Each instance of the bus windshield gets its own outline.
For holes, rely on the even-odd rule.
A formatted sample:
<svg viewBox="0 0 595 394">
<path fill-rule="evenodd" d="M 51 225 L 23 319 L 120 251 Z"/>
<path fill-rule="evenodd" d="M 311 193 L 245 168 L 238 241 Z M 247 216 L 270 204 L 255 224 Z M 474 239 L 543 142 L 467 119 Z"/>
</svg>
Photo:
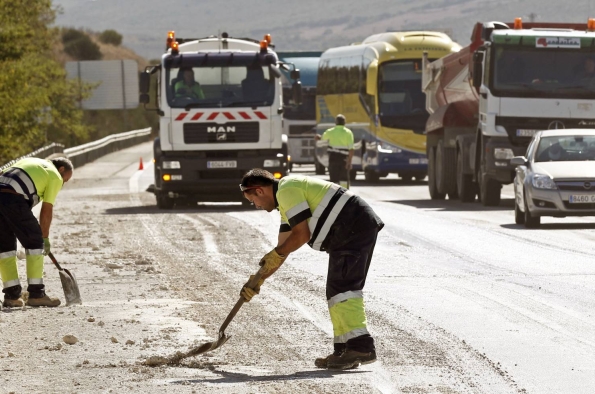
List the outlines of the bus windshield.
<svg viewBox="0 0 595 394">
<path fill-rule="evenodd" d="M 564 98 L 580 98 L 591 99 L 595 98 L 595 53 L 592 48 L 562 49 L 548 49 L 526 46 L 496 45 L 494 48 L 491 66 L 494 70 L 490 78 L 491 90 L 494 95 L 502 97 Z"/>
<path fill-rule="evenodd" d="M 418 60 L 407 60 L 387 63 L 383 64 L 379 70 L 379 76 L 378 97 L 380 122 L 383 126 L 393 128 L 412 130 L 416 133 L 423 133 L 426 121 L 429 115 L 425 108 L 425 95 L 421 90 L 421 62 Z"/>
<path fill-rule="evenodd" d="M 196 67 L 166 68 L 166 80 L 169 86 L 167 97 L 170 108 L 181 108 L 190 107 L 195 108 L 269 106 L 274 102 L 275 81 L 267 66 L 251 65 L 249 66 L 223 67 Z"/>
</svg>

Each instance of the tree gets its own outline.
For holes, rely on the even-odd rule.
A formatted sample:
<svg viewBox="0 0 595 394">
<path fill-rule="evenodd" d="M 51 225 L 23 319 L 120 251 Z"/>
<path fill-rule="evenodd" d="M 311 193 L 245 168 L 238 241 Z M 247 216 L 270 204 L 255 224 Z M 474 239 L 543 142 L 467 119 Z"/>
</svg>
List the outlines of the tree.
<svg viewBox="0 0 595 394">
<path fill-rule="evenodd" d="M 105 44 L 110 44 L 116 46 L 120 46 L 122 42 L 122 35 L 117 32 L 117 31 L 110 29 L 108 29 L 101 33 L 98 38 L 100 42 L 104 43 Z"/>
<path fill-rule="evenodd" d="M 70 145 L 75 142 L 86 140 L 87 131 L 82 122 L 82 111 L 77 107 L 79 91 L 76 81 L 67 81 L 64 68 L 53 59 L 51 51 L 53 40 L 58 34 L 57 29 L 49 27 L 55 19 L 55 12 L 51 6 L 51 0 L 14 0 L 0 2 L 0 96 L 0 163 L 4 163 L 45 145 L 49 140 Z M 88 89 L 83 89 L 84 94 L 88 94 Z"/>
</svg>

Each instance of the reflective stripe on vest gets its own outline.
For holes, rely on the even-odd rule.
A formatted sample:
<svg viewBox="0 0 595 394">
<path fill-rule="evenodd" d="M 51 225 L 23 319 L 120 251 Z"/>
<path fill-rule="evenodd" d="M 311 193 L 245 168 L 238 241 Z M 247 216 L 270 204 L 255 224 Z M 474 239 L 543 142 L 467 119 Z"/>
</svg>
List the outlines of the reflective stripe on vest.
<svg viewBox="0 0 595 394">
<path fill-rule="evenodd" d="M 0 176 L 0 184 L 9 185 L 18 193 L 24 196 L 30 203 L 32 207 L 39 203 L 39 199 L 36 188 L 32 180 L 26 172 L 19 168 L 10 168 Z"/>
<path fill-rule="evenodd" d="M 348 155 L 349 153 L 349 149 L 345 147 L 329 147 L 327 150 L 328 153 L 335 153 L 344 155 Z"/>
<path fill-rule="evenodd" d="M 329 232 L 331 227 L 335 221 L 344 206 L 353 195 L 353 193 L 349 191 L 342 193 L 339 198 L 334 201 L 332 201 L 335 196 L 341 193 L 342 188 L 333 183 L 314 211 L 309 222 L 309 227 L 312 237 L 308 243 L 314 250 L 321 250 L 321 247 Z M 327 216 L 323 223 L 319 223 L 320 217 Z"/>
</svg>

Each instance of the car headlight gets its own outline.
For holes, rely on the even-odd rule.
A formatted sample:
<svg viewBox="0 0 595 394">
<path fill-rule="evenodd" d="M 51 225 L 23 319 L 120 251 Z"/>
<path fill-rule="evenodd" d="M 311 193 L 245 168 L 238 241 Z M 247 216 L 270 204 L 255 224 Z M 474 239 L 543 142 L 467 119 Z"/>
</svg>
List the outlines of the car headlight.
<svg viewBox="0 0 595 394">
<path fill-rule="evenodd" d="M 512 159 L 514 156 L 512 149 L 506 148 L 495 148 L 494 151 L 494 158 L 498 160 L 505 160 Z"/>
<path fill-rule="evenodd" d="M 180 162 L 178 161 L 165 161 L 161 164 L 163 164 L 163 169 L 180 169 L 181 167 Z"/>
<path fill-rule="evenodd" d="M 553 180 L 547 175 L 537 174 L 535 174 L 532 179 L 532 186 L 538 189 L 557 189 L 557 187 Z"/>
<path fill-rule="evenodd" d="M 264 160 L 263 167 L 280 167 L 281 165 L 281 161 L 279 160 Z"/>
</svg>

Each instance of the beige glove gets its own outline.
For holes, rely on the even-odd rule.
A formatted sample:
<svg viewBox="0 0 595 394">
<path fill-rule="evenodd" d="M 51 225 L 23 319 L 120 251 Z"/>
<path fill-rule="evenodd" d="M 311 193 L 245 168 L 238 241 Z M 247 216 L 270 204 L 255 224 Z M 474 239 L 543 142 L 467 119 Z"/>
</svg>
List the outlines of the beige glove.
<svg viewBox="0 0 595 394">
<path fill-rule="evenodd" d="M 262 268 L 263 273 L 263 277 L 266 279 L 271 275 L 282 265 L 286 258 L 286 256 L 283 256 L 277 253 L 276 249 L 273 250 L 266 254 L 261 260 L 259 264 Z"/>
<path fill-rule="evenodd" d="M 242 297 L 248 302 L 251 300 L 254 295 L 259 294 L 260 288 L 260 286 L 264 283 L 264 279 L 260 279 L 254 289 L 247 287 L 249 283 L 249 282 L 253 280 L 254 276 L 255 275 L 251 275 L 248 281 L 244 285 L 240 293 L 241 298 Z"/>
</svg>

